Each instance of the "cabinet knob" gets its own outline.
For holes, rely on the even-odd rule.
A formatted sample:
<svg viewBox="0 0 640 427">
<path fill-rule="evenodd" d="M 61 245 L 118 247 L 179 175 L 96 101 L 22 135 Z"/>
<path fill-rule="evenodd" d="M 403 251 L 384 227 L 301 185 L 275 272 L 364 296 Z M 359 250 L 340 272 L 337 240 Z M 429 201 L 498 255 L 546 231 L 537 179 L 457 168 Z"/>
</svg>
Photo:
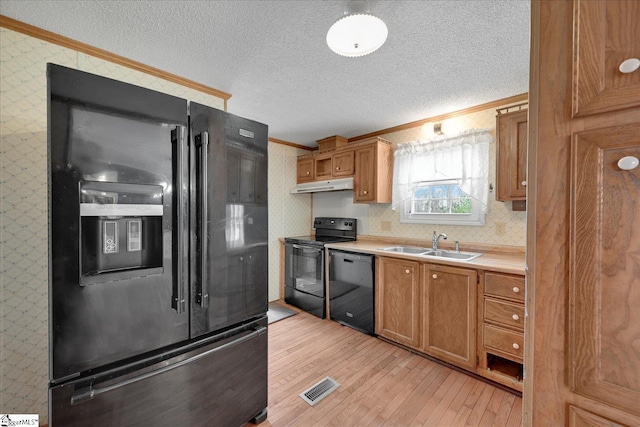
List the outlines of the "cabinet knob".
<svg viewBox="0 0 640 427">
<path fill-rule="evenodd" d="M 437 279 L 438 275 L 437 277 L 437 274 L 433 274 L 432 277 L 433 279 Z"/>
<path fill-rule="evenodd" d="M 621 158 L 618 162 L 618 167 L 622 170 L 630 170 L 634 169 L 640 164 L 640 160 L 637 157 L 633 156 L 626 156 Z"/>
<path fill-rule="evenodd" d="M 307 170 L 306 175 L 310 175 L 310 172 L 308 171 Z"/>
<path fill-rule="evenodd" d="M 520 288 L 518 287 L 513 287 L 512 290 L 515 293 L 520 293 Z"/>
<path fill-rule="evenodd" d="M 631 73 L 639 69 L 640 67 L 640 59 L 636 58 L 629 58 L 621 63 L 619 67 L 619 71 L 622 73 L 626 74 Z"/>
<path fill-rule="evenodd" d="M 408 270 L 407 268 L 405 271 L 406 274 L 409 274 L 410 272 L 409 268 Z"/>
<path fill-rule="evenodd" d="M 515 350 L 518 350 L 520 348 L 519 344 L 515 343 L 513 343 L 512 346 Z"/>
<path fill-rule="evenodd" d="M 363 192 L 364 195 L 368 194 L 368 192 L 369 191 L 365 190 Z"/>
<path fill-rule="evenodd" d="M 514 321 L 518 321 L 519 319 L 519 315 L 515 314 L 514 315 L 513 313 L 512 318 Z"/>
<path fill-rule="evenodd" d="M 521 185 L 526 187 L 527 185 L 527 181 L 525 181 L 527 180 L 523 181 L 522 180 Z"/>
<path fill-rule="evenodd" d="M 339 171 L 340 169 L 340 167 L 336 167 L 336 170 Z"/>
</svg>

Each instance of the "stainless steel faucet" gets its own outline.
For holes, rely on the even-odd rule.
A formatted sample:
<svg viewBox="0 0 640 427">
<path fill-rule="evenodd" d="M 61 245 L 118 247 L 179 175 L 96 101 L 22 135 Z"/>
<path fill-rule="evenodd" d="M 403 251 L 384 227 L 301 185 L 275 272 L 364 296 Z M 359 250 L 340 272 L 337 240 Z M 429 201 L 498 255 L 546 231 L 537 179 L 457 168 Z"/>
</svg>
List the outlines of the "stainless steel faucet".
<svg viewBox="0 0 640 427">
<path fill-rule="evenodd" d="M 447 239 L 447 235 L 444 233 L 442 233 L 438 235 L 436 231 L 433 232 L 432 243 L 432 249 L 434 250 L 438 250 L 438 245 L 440 238 Z"/>
</svg>

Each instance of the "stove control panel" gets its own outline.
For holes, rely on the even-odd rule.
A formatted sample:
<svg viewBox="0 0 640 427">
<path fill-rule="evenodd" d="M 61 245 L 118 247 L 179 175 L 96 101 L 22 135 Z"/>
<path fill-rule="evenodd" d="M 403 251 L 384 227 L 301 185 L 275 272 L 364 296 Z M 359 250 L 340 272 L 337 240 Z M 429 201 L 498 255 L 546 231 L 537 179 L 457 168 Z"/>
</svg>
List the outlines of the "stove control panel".
<svg viewBox="0 0 640 427">
<path fill-rule="evenodd" d="M 332 230 L 353 231 L 355 232 L 357 228 L 357 219 L 353 218 L 345 218 L 323 217 L 316 217 L 314 220 L 314 229 L 328 229 Z"/>
</svg>

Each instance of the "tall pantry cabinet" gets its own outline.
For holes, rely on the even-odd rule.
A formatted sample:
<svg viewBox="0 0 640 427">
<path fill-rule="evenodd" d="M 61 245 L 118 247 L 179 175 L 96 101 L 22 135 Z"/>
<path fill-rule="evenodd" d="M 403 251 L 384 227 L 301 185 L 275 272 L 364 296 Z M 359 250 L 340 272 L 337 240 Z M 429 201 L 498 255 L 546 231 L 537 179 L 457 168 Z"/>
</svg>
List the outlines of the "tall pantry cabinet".
<svg viewBox="0 0 640 427">
<path fill-rule="evenodd" d="M 527 249 L 528 283 L 525 355 L 524 424 L 531 425 L 610 426 L 640 424 L 640 166 L 633 167 L 633 158 L 640 159 L 640 67 L 640 13 L 640 2 L 626 0 L 533 1 L 529 117 L 528 242 Z"/>
</svg>

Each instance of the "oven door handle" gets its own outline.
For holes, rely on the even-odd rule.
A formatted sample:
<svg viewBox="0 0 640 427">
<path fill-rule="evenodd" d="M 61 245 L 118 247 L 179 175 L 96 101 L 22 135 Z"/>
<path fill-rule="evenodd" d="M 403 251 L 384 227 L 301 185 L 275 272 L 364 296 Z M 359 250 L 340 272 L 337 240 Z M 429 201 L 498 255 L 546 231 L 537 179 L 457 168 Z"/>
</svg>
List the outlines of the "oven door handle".
<svg viewBox="0 0 640 427">
<path fill-rule="evenodd" d="M 315 251 L 318 252 L 322 252 L 323 250 L 323 248 L 312 247 L 310 246 L 305 246 L 296 244 L 292 244 L 292 247 L 296 249 L 307 250 Z"/>
</svg>

